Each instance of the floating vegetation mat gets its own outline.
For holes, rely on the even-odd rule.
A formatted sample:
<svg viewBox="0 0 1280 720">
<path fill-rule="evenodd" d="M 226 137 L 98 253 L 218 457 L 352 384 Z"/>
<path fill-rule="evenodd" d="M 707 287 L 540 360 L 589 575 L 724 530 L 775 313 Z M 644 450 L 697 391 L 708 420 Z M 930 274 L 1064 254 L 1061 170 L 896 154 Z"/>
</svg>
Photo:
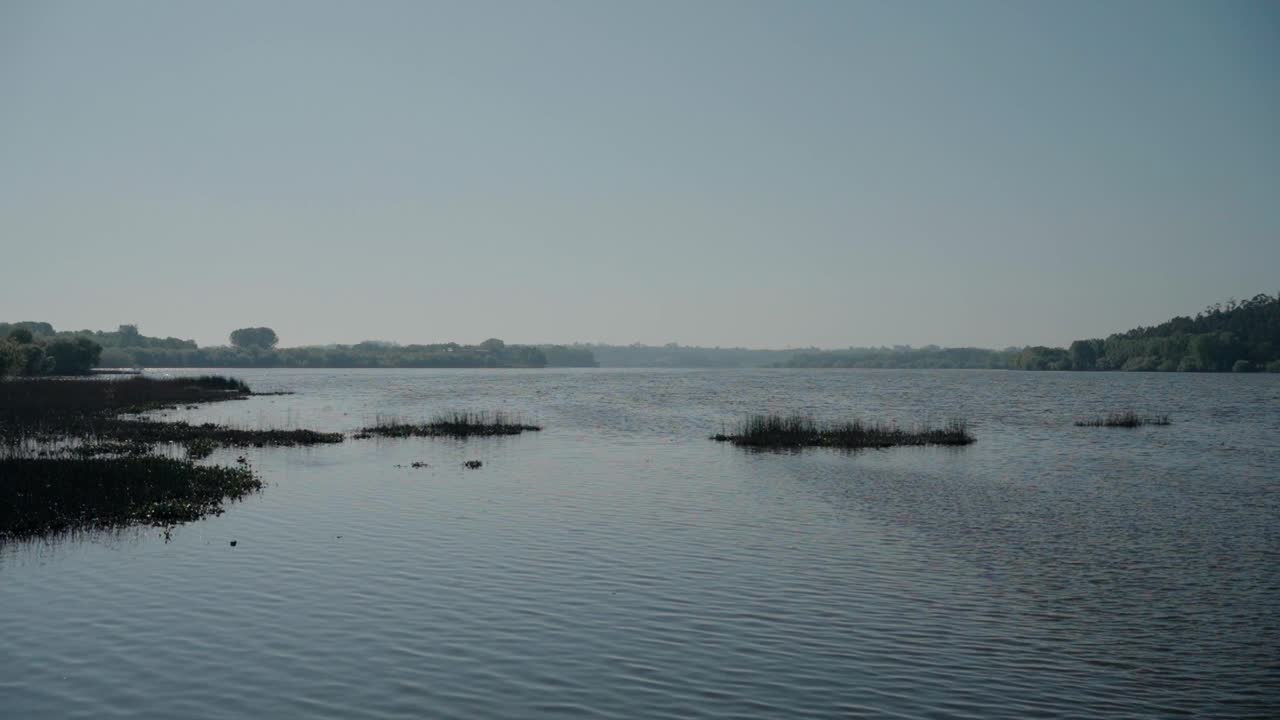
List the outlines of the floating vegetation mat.
<svg viewBox="0 0 1280 720">
<path fill-rule="evenodd" d="M 723 433 L 712 436 L 713 440 L 731 443 L 738 446 L 758 448 L 783 448 L 826 447 L 850 449 L 932 445 L 967 445 L 976 441 L 963 420 L 954 420 L 941 427 L 923 425 L 909 429 L 882 423 L 867 423 L 859 420 L 842 422 L 819 422 L 807 416 L 754 415 L 746 419 L 730 433 Z"/>
<path fill-rule="evenodd" d="M 119 380 L 48 379 L 0 381 L 0 540 L 33 537 L 67 531 L 96 530 L 142 523 L 170 525 L 222 512 L 223 503 L 257 490 L 262 486 L 242 456 L 233 467 L 197 464 L 220 447 L 296 446 L 344 442 L 344 435 L 303 429 L 255 430 L 205 423 L 167 422 L 124 415 L 158 408 L 248 397 L 250 389 L 243 381 L 219 376 L 154 379 L 140 376 Z M 171 457 L 174 448 L 185 450 L 185 457 Z"/>
<path fill-rule="evenodd" d="M 86 457 L 105 455 L 143 455 L 156 446 L 163 444 L 184 445 L 190 459 L 203 459 L 220 447 L 286 447 L 341 443 L 345 439 L 342 433 L 327 433 L 306 429 L 247 429 L 207 423 L 167 422 L 145 419 L 125 419 L 97 416 L 86 416 L 67 422 L 47 424 L 38 428 L 28 426 L 20 437 L 9 438 L 11 447 L 16 440 L 24 451 L 5 453 L 5 446 L 0 446 L 0 455 L 23 456 L 48 447 L 54 451 L 43 454 L 57 454 L 61 444 L 72 444 L 70 452 Z"/>
<path fill-rule="evenodd" d="M 94 437 L 134 443 L 155 443 L 168 442 L 208 447 L 209 443 L 230 447 L 293 446 L 342 443 L 345 437 L 340 433 L 327 433 L 306 429 L 251 429 L 231 427 L 212 423 L 192 424 L 185 422 L 164 422 L 148 420 L 132 420 L 110 419 L 94 425 L 92 429 Z"/>
<path fill-rule="evenodd" d="M 541 427 L 523 423 L 520 419 L 503 412 L 459 412 L 438 415 L 427 423 L 410 423 L 397 418 L 378 418 L 374 425 L 362 429 L 352 437 L 363 438 L 374 436 L 403 438 L 408 437 L 456 437 L 516 435 L 526 431 L 541 431 Z"/>
<path fill-rule="evenodd" d="M 222 513 L 224 501 L 239 499 L 262 488 L 261 480 L 246 466 L 226 467 L 199 465 L 191 461 L 163 457 L 146 456 L 110 458 L 0 458 L 0 542 L 75 529 L 104 528 L 135 524 L 170 525 Z"/>
<path fill-rule="evenodd" d="M 1119 412 L 1113 412 L 1104 417 L 1099 417 L 1083 420 L 1077 420 L 1074 424 L 1079 427 L 1112 427 L 1135 428 L 1147 425 L 1164 426 L 1172 424 L 1169 415 L 1149 416 L 1141 416 L 1131 410 Z"/>
</svg>

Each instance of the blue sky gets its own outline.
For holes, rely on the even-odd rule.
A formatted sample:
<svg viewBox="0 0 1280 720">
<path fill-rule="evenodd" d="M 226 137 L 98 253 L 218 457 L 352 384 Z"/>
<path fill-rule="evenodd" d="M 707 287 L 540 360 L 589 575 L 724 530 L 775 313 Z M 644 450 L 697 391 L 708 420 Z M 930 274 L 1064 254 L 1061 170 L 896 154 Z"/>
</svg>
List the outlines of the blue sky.
<svg viewBox="0 0 1280 720">
<path fill-rule="evenodd" d="M 0 320 L 45 319 L 62 328 L 107 328 L 137 322 L 144 332 L 220 344 L 235 326 L 270 325 L 286 345 L 363 340 L 557 342 L 586 341 L 781 346 L 1062 344 L 1194 312 L 1208 303 L 1280 289 L 1280 11 L 1274 3 L 776 2 L 613 3 L 45 2 L 0 3 Z"/>
</svg>

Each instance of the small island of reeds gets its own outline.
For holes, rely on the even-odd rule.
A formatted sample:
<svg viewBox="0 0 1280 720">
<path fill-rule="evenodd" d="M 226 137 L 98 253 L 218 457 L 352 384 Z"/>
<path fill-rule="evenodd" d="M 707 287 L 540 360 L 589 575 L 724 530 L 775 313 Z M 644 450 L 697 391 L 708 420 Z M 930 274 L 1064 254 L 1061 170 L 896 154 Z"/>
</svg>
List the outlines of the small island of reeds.
<svg viewBox="0 0 1280 720">
<path fill-rule="evenodd" d="M 353 437 L 362 438 L 373 436 L 400 438 L 413 437 L 447 437 L 462 438 L 474 436 L 503 436 L 519 434 L 528 431 L 540 431 L 542 427 L 524 423 L 521 419 L 507 413 L 499 412 L 455 412 L 439 414 L 427 422 L 415 423 L 398 418 L 377 418 L 375 424 L 362 429 Z"/>
<path fill-rule="evenodd" d="M 1169 415 L 1142 416 L 1131 410 L 1112 412 L 1107 415 L 1088 419 L 1075 421 L 1074 425 L 1078 427 L 1112 427 L 1135 428 L 1147 425 L 1163 426 L 1170 425 L 1171 421 Z"/>
<path fill-rule="evenodd" d="M 910 428 L 876 422 L 868 423 L 860 420 L 821 422 L 807 416 L 755 415 L 744 420 L 730 433 L 715 434 L 712 439 L 744 447 L 790 449 L 808 447 L 823 447 L 851 449 L 933 445 L 967 445 L 976 441 L 964 420 L 953 420 L 940 427 L 925 424 Z"/>
</svg>

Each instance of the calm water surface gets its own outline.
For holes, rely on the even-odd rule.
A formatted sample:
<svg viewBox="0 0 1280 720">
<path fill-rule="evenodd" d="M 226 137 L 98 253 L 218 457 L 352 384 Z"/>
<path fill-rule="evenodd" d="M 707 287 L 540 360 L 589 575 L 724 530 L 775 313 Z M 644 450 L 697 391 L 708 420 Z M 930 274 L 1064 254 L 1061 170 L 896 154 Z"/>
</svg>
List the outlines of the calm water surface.
<svg viewBox="0 0 1280 720">
<path fill-rule="evenodd" d="M 171 418 L 350 431 L 380 416 L 419 418 L 446 409 L 511 410 L 547 428 L 542 432 L 490 440 L 349 440 L 341 446 L 245 451 L 269 485 L 219 517 L 179 527 L 167 540 L 154 528 L 0 547 L 0 718 L 834 717 L 1274 717 L 1280 715 L 1280 376 L 893 371 L 307 371 L 238 371 L 255 389 L 298 392 L 169 413 Z M 783 454 L 749 452 L 706 440 L 725 423 L 759 410 L 914 421 L 969 417 L 980 442 L 967 448 Z M 1123 408 L 1172 415 L 1174 425 L 1133 430 L 1074 428 L 1071 420 Z M 210 460 L 228 462 L 242 451 L 222 451 Z"/>
</svg>

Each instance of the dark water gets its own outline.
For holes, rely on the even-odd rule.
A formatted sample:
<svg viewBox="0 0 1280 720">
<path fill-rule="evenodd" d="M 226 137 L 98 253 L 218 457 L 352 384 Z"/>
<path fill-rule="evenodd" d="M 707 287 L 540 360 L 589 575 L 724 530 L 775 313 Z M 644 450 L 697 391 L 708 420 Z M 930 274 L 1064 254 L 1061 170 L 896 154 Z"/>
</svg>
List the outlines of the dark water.
<svg viewBox="0 0 1280 720">
<path fill-rule="evenodd" d="M 242 424 L 351 430 L 381 414 L 420 417 L 442 409 L 508 409 L 546 426 L 544 432 L 493 440 L 367 440 L 311 449 L 262 449 L 246 453 L 268 482 L 266 490 L 214 519 L 179 527 L 167 542 L 155 528 L 0 548 L 0 715 L 6 718 L 479 717 L 1274 717 L 1280 714 L 1280 376 L 890 371 L 247 371 L 239 374 L 260 390 L 298 391 L 173 414 Z M 761 410 L 912 421 L 969 417 L 980 442 L 968 448 L 786 454 L 753 453 L 705 440 L 725 422 Z M 1131 429 L 1074 428 L 1071 420 L 1123 408 L 1172 415 L 1173 426 Z M 426 460 L 427 470 L 395 467 Z"/>
</svg>

